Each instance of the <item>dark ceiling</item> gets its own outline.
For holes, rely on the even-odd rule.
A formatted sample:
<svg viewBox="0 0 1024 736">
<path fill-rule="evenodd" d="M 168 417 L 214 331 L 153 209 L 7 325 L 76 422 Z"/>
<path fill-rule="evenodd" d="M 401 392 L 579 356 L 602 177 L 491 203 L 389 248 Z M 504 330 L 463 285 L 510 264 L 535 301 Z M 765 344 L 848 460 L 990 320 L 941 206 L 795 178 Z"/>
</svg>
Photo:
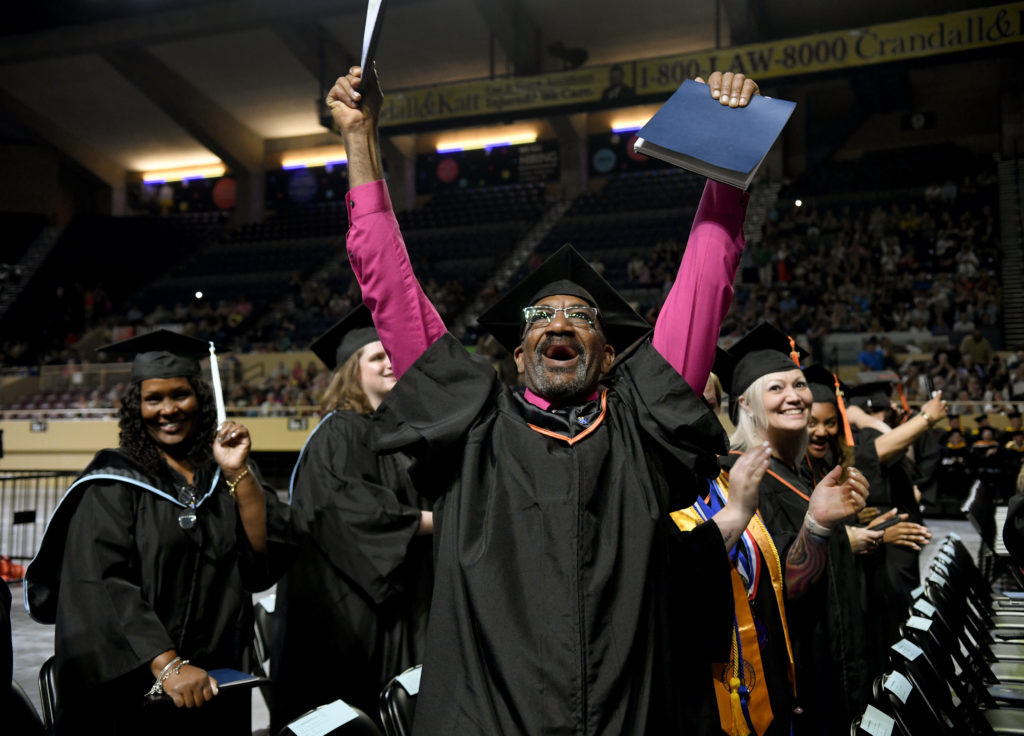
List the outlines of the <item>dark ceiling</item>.
<svg viewBox="0 0 1024 736">
<path fill-rule="evenodd" d="M 325 136 L 318 114 L 323 85 L 358 59 L 366 0 L 66 0 L 20 4 L 6 10 L 0 37 L 0 140 L 37 140 L 52 145 L 109 184 L 122 183 L 129 172 L 208 161 L 228 154 L 257 169 L 268 145 L 283 146 Z M 582 0 L 389 0 L 377 63 L 389 91 L 468 79 L 559 71 L 562 62 L 547 52 L 554 43 L 587 51 L 587 65 L 634 60 L 839 29 L 852 28 L 990 4 L 941 0 L 822 0 L 722 1 L 638 0 L 632 3 Z"/>
</svg>

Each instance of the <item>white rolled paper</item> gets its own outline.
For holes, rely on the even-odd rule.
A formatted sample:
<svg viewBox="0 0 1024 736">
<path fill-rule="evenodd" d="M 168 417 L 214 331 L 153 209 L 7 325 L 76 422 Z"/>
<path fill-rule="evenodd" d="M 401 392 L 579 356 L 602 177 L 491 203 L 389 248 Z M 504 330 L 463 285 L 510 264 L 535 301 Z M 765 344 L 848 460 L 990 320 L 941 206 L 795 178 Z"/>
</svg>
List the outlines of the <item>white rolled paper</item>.
<svg viewBox="0 0 1024 736">
<path fill-rule="evenodd" d="M 226 417 L 225 407 L 218 363 L 216 355 L 214 343 L 210 340 L 209 344 L 211 377 L 216 409 L 218 427 L 225 421 Z"/>
</svg>

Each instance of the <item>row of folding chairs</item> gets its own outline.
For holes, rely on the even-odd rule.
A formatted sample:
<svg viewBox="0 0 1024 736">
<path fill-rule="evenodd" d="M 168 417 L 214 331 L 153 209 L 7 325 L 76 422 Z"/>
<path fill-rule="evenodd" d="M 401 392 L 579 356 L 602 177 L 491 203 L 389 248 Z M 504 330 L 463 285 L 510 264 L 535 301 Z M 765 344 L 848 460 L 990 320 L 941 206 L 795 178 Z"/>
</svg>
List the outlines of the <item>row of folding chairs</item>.
<svg viewBox="0 0 1024 736">
<path fill-rule="evenodd" d="M 299 733 L 308 736 L 411 736 L 414 711 L 419 688 L 421 666 L 417 665 L 394 677 L 384 688 L 379 699 L 380 720 L 384 728 L 383 734 L 375 721 L 367 714 L 340 699 L 320 706 L 295 719 L 274 736 L 294 736 Z M 38 675 L 38 687 L 42 713 L 38 713 L 25 693 L 15 686 L 12 699 L 26 712 L 26 722 L 30 721 L 31 729 L 25 729 L 26 734 L 52 734 L 58 705 L 58 696 L 53 673 L 54 657 L 50 656 L 43 664 Z M 271 594 L 255 603 L 255 634 L 252 655 L 242 667 L 253 674 L 265 677 L 268 670 L 270 629 L 276 598 Z M 263 698 L 269 702 L 265 689 L 261 687 Z"/>
<path fill-rule="evenodd" d="M 995 592 L 959 536 L 952 533 L 942 542 L 926 574 L 924 583 L 913 592 L 913 604 L 900 628 L 900 639 L 890 647 L 890 670 L 874 679 L 870 705 L 851 725 L 851 734 L 869 733 L 878 736 L 989 736 L 993 734 L 1024 734 L 1024 591 Z"/>
</svg>

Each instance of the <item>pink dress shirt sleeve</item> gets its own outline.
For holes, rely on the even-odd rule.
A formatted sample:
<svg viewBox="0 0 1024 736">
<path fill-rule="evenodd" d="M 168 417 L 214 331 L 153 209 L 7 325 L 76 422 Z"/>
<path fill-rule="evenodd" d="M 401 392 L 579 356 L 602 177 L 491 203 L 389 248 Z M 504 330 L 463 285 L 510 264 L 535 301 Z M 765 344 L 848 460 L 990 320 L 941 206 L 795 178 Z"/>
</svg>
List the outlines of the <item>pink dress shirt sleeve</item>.
<svg viewBox="0 0 1024 736">
<path fill-rule="evenodd" d="M 708 180 L 694 220 L 676 279 L 657 320 L 652 341 L 654 347 L 683 377 L 695 392 L 702 393 L 712 367 L 720 329 L 733 297 L 733 285 L 744 246 L 743 225 L 749 194 L 728 185 Z"/>
<path fill-rule="evenodd" d="M 379 180 L 355 187 L 346 194 L 346 203 L 350 226 L 347 237 L 347 248 L 351 266 L 362 291 L 363 300 L 370 310 L 381 341 L 390 358 L 394 375 L 398 378 L 438 339 L 447 332 L 442 319 L 424 292 L 414 274 L 385 183 Z"/>
</svg>

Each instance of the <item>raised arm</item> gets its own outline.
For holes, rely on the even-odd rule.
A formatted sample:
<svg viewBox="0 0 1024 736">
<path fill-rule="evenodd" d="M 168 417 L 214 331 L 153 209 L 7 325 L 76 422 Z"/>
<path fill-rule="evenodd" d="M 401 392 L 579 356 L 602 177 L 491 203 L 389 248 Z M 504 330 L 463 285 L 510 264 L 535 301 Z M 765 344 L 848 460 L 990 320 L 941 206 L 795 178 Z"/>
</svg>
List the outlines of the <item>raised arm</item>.
<svg viewBox="0 0 1024 736">
<path fill-rule="evenodd" d="M 376 84 L 360 93 L 361 69 L 354 66 L 347 75 L 338 79 L 328 96 L 327 103 L 342 134 L 348 160 L 349 189 L 346 202 L 350 225 L 347 238 L 347 247 L 351 265 L 362 290 L 362 297 L 371 312 L 382 343 L 390 358 L 394 374 L 399 378 L 431 344 L 447 331 L 442 320 L 415 277 L 383 177 L 377 128 L 381 101 L 380 87 Z"/>
<path fill-rule="evenodd" d="M 693 223 L 677 276 L 658 318 L 652 342 L 655 348 L 684 378 L 693 389 L 701 392 L 711 371 L 720 328 L 733 296 L 733 285 L 745 242 L 742 228 L 749 196 L 745 192 L 718 182 L 708 180 Z M 753 81 L 740 74 L 714 72 L 709 78 L 710 93 L 724 105 L 745 106 L 758 87 Z"/>
</svg>

